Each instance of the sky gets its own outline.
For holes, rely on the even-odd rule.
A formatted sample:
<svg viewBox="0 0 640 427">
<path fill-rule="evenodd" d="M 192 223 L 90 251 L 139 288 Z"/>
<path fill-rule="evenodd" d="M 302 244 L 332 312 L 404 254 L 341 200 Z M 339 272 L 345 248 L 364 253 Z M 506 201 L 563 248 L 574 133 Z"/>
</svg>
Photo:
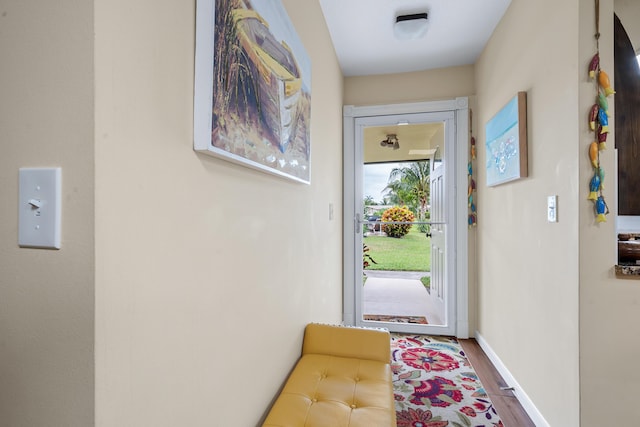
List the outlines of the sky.
<svg viewBox="0 0 640 427">
<path fill-rule="evenodd" d="M 385 163 L 381 164 L 370 164 L 364 165 L 364 197 L 371 195 L 376 202 L 381 203 L 383 198 L 382 190 L 387 186 L 390 172 L 393 169 L 401 165 L 398 163 Z"/>
</svg>

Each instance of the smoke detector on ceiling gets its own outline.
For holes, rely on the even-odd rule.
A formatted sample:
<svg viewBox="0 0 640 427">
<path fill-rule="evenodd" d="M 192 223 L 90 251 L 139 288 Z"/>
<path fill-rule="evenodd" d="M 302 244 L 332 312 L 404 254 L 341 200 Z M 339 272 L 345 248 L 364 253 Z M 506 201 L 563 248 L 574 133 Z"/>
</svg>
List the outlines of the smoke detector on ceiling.
<svg viewBox="0 0 640 427">
<path fill-rule="evenodd" d="M 428 13 L 424 12 L 414 14 L 400 15 L 396 17 L 396 21 L 394 25 L 394 34 L 397 39 L 402 40 L 415 40 L 424 37 L 428 29 Z"/>
</svg>

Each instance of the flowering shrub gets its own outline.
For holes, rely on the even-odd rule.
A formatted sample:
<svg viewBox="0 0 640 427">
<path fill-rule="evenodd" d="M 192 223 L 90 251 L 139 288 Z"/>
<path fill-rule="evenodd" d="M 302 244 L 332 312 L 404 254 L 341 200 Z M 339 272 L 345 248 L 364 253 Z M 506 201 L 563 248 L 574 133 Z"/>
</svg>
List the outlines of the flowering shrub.
<svg viewBox="0 0 640 427">
<path fill-rule="evenodd" d="M 382 222 L 383 222 L 382 229 L 388 236 L 393 237 L 400 238 L 407 234 L 411 228 L 413 224 L 383 224 L 386 222 L 413 222 L 415 218 L 414 214 L 405 206 L 401 207 L 395 206 L 384 211 L 381 218 Z"/>
</svg>

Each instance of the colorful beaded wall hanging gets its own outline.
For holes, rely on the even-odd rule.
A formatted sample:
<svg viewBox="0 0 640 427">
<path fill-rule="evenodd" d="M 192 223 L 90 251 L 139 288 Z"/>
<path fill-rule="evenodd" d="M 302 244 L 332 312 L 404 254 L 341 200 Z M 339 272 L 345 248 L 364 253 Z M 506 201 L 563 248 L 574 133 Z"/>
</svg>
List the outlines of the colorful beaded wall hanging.
<svg viewBox="0 0 640 427">
<path fill-rule="evenodd" d="M 593 168 L 593 176 L 590 181 L 588 199 L 594 201 L 594 207 L 597 223 L 606 222 L 606 215 L 610 213 L 603 194 L 605 173 L 600 163 L 600 152 L 606 149 L 606 142 L 609 131 L 608 97 L 616 93 L 611 86 L 608 74 L 600 67 L 599 39 L 600 35 L 599 27 L 600 21 L 600 0 L 595 0 L 596 22 L 596 31 L 595 35 L 596 51 L 589 64 L 589 78 L 594 80 L 596 92 L 595 101 L 589 112 L 589 129 L 594 132 L 594 137 L 589 146 L 588 154 Z"/>
<path fill-rule="evenodd" d="M 473 162 L 476 158 L 476 141 L 473 135 L 472 124 L 473 123 L 472 116 L 472 112 L 470 109 L 470 147 L 468 167 L 468 223 L 469 227 L 477 226 L 477 210 L 474 199 L 474 193 L 476 190 L 476 183 L 473 176 Z"/>
</svg>

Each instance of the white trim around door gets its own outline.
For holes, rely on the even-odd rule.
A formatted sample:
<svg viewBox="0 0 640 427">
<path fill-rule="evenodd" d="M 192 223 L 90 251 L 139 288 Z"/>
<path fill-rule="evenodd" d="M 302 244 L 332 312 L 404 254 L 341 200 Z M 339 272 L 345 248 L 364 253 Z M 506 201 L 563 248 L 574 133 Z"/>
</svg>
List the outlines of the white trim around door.
<svg viewBox="0 0 640 427">
<path fill-rule="evenodd" d="M 344 180 L 344 250 L 345 257 L 343 284 L 343 320 L 345 324 L 356 325 L 356 304 L 360 304 L 356 296 L 354 281 L 357 267 L 355 257 L 349 255 L 356 253 L 353 236 L 359 224 L 353 214 L 357 211 L 355 192 L 356 178 L 352 170 L 348 173 L 349 168 L 356 163 L 356 121 L 363 118 L 371 117 L 422 113 L 453 112 L 455 116 L 454 174 L 455 178 L 454 191 L 455 197 L 452 215 L 454 249 L 451 253 L 451 262 L 455 263 L 452 276 L 448 279 L 454 281 L 455 321 L 450 331 L 459 338 L 469 338 L 469 295 L 467 193 L 467 169 L 469 158 L 469 111 L 468 98 L 463 97 L 444 101 L 357 107 L 358 106 L 345 106 L 343 114 L 344 120 L 344 163 L 345 167 Z"/>
</svg>

